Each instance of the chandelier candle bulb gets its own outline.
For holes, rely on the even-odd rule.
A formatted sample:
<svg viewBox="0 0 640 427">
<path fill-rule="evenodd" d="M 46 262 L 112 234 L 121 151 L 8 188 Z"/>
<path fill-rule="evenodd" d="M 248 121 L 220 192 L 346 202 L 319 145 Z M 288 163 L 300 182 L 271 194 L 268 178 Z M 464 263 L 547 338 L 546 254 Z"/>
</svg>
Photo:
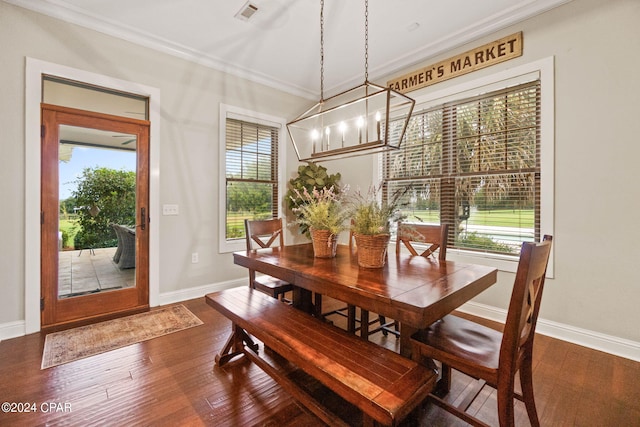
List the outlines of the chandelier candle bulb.
<svg viewBox="0 0 640 427">
<path fill-rule="evenodd" d="M 316 142 L 319 136 L 319 133 L 317 129 L 313 129 L 311 133 L 312 145 L 312 153 L 316 154 L 315 153 L 316 151 Z"/>
<path fill-rule="evenodd" d="M 347 127 L 345 122 L 340 122 L 339 127 L 339 129 L 341 133 L 341 146 L 344 147 L 345 138 L 345 134 Z"/>
<path fill-rule="evenodd" d="M 331 132 L 329 127 L 326 127 L 325 131 L 327 142 L 327 146 L 326 144 L 327 150 L 330 150 L 330 134 Z"/>
<path fill-rule="evenodd" d="M 362 137 L 361 130 L 364 124 L 364 120 L 362 116 L 359 116 L 356 123 L 358 132 L 358 144 L 361 144 L 362 142 Z"/>
<path fill-rule="evenodd" d="M 376 124 L 377 136 L 377 140 L 380 141 L 381 139 L 381 122 L 380 124 L 381 117 L 380 112 L 376 112 L 375 116 Z"/>
</svg>

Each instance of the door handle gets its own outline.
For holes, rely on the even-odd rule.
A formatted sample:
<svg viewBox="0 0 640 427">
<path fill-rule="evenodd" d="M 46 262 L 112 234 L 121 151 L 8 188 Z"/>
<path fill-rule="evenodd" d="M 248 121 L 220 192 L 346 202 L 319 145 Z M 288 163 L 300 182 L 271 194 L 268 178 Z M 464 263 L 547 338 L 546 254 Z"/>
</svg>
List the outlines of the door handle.
<svg viewBox="0 0 640 427">
<path fill-rule="evenodd" d="M 145 230 L 146 228 L 146 210 L 143 206 L 141 209 L 141 220 L 140 224 L 141 230 Z"/>
</svg>

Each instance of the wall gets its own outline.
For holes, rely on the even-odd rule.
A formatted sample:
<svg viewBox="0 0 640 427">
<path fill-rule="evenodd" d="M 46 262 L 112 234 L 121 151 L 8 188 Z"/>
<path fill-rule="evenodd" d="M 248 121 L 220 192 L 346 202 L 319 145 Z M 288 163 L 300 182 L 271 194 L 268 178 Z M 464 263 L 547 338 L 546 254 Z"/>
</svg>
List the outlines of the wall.
<svg viewBox="0 0 640 427">
<path fill-rule="evenodd" d="M 601 1 L 595 0 L 575 0 L 565 5 L 435 58 L 428 59 L 388 77 L 395 77 L 516 32 L 523 31 L 523 57 L 422 89 L 419 93 L 437 91 L 513 67 L 551 56 L 555 57 L 555 210 L 554 218 L 555 278 L 547 282 L 540 315 L 549 330 L 563 329 L 567 335 L 582 335 L 585 343 L 591 338 L 604 342 L 611 339 L 628 348 L 627 355 L 640 360 L 640 290 L 636 268 L 640 257 L 639 240 L 640 232 L 635 224 L 640 207 L 640 192 L 637 188 L 640 176 L 637 160 L 640 155 L 640 146 L 634 124 L 640 114 L 640 106 L 634 96 L 640 92 L 640 80 L 636 75 L 640 62 L 640 26 L 640 3 L 632 0 Z M 514 275 L 500 272 L 498 284 L 476 298 L 474 302 L 506 310 Z"/>
<path fill-rule="evenodd" d="M 24 321 L 25 265 L 25 192 L 33 191 L 25 187 L 25 56 L 158 88 L 161 94 L 160 163 L 160 204 L 179 204 L 181 215 L 152 218 L 160 228 L 159 279 L 160 303 L 195 288 L 245 278 L 247 270 L 233 265 L 231 254 L 218 254 L 218 134 L 219 104 L 223 103 L 286 118 L 295 116 L 310 101 L 235 77 L 186 61 L 4 3 L 0 2 L 0 130 L 0 144 L 3 154 L 0 158 L 0 180 L 2 200 L 5 208 L 0 211 L 0 220 L 3 226 L 0 268 L 0 338 L 8 336 L 2 333 L 2 326 L 13 331 Z M 295 155 L 289 155 L 283 173 L 296 167 Z M 199 263 L 191 264 L 191 252 L 199 252 Z"/>
<path fill-rule="evenodd" d="M 555 55 L 556 114 L 555 121 L 555 278 L 547 282 L 540 319 L 564 332 L 627 346 L 632 358 L 640 359 L 640 316 L 636 264 L 640 259 L 638 227 L 634 224 L 640 207 L 638 160 L 640 152 L 634 121 L 640 114 L 640 107 L 634 95 L 640 92 L 640 80 L 634 74 L 640 66 L 640 27 L 640 3 L 633 0 L 577 0 L 435 58 L 426 59 L 392 76 L 371 78 L 378 83 L 517 31 L 524 31 L 524 56 L 426 89 L 439 90 L 515 66 Z M 0 184 L 5 208 L 1 212 L 3 239 L 0 261 L 0 325 L 24 320 L 24 193 L 24 117 L 24 56 L 32 57 L 158 87 L 162 93 L 161 203 L 180 204 L 180 217 L 161 217 L 160 292 L 169 293 L 246 276 L 244 270 L 232 266 L 230 254 L 217 254 L 217 118 L 219 102 L 292 118 L 310 102 L 255 84 L 0 2 L 0 53 L 2 62 L 0 85 L 0 145 Z M 351 188 L 368 187 L 376 167 L 370 156 L 325 163 L 331 172 L 340 171 Z M 498 284 L 475 299 L 478 304 L 505 310 L 514 274 L 500 272 Z M 286 176 L 291 177 L 298 166 L 293 153 L 288 152 Z M 200 264 L 190 264 L 190 252 L 200 252 Z"/>
</svg>

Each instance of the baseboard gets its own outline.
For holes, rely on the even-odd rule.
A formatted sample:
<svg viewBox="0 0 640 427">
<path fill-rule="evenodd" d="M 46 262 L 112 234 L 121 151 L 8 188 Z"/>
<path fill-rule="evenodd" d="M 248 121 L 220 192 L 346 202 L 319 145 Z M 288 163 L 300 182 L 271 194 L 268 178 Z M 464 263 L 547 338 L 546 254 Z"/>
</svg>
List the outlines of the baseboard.
<svg viewBox="0 0 640 427">
<path fill-rule="evenodd" d="M 640 362 L 640 343 L 633 341 L 539 318 L 536 332 L 548 336 Z M 246 285 L 246 278 L 228 281 L 159 294 L 160 305 L 165 305 L 201 297 L 208 293 L 239 286 Z M 460 311 L 498 322 L 504 323 L 506 318 L 506 310 L 478 303 L 470 302 L 460 307 Z M 0 325 L 0 341 L 18 337 L 25 335 L 25 320 L 9 322 Z"/>
<path fill-rule="evenodd" d="M 160 306 L 202 297 L 208 293 L 214 292 L 239 286 L 243 285 L 247 285 L 247 279 L 245 278 L 205 285 L 197 287 L 164 293 L 159 294 L 159 304 Z"/>
<path fill-rule="evenodd" d="M 26 325 L 24 320 L 19 320 L 21 321 L 16 321 L 4 323 L 5 324 L 0 324 L 0 341 L 17 337 L 25 335 L 26 331 Z"/>
<path fill-rule="evenodd" d="M 633 341 L 588 330 L 539 318 L 537 324 L 536 332 L 540 334 L 548 336 L 625 358 L 635 361 L 640 361 L 640 343 Z M 502 323 L 505 323 L 507 311 L 490 306 L 473 302 L 469 302 L 460 307 L 459 311 Z"/>
</svg>

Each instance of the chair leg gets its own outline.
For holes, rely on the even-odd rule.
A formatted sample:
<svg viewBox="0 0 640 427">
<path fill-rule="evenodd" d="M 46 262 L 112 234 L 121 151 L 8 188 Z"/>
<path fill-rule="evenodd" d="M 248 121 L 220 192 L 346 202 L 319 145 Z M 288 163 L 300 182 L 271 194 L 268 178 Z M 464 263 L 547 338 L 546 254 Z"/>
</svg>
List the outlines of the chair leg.
<svg viewBox="0 0 640 427">
<path fill-rule="evenodd" d="M 384 336 L 387 336 L 388 334 L 387 330 L 383 326 L 387 323 L 386 320 L 385 316 L 379 315 L 379 322 L 381 326 L 381 330 Z"/>
<path fill-rule="evenodd" d="M 515 425 L 514 406 L 514 384 L 513 377 L 504 381 L 498 381 L 497 393 L 497 397 L 499 425 L 501 427 L 512 427 Z"/>
<path fill-rule="evenodd" d="M 520 379 L 523 397 L 528 416 L 532 427 L 539 427 L 540 425 L 535 404 L 533 389 L 532 366 L 532 362 L 530 358 L 526 358 L 523 362 L 520 368 Z"/>
<path fill-rule="evenodd" d="M 442 363 L 440 371 L 442 375 L 436 385 L 436 387 L 432 393 L 439 397 L 444 397 L 449 393 L 451 384 L 451 374 L 452 370 L 450 366 L 443 364 Z"/>
</svg>

